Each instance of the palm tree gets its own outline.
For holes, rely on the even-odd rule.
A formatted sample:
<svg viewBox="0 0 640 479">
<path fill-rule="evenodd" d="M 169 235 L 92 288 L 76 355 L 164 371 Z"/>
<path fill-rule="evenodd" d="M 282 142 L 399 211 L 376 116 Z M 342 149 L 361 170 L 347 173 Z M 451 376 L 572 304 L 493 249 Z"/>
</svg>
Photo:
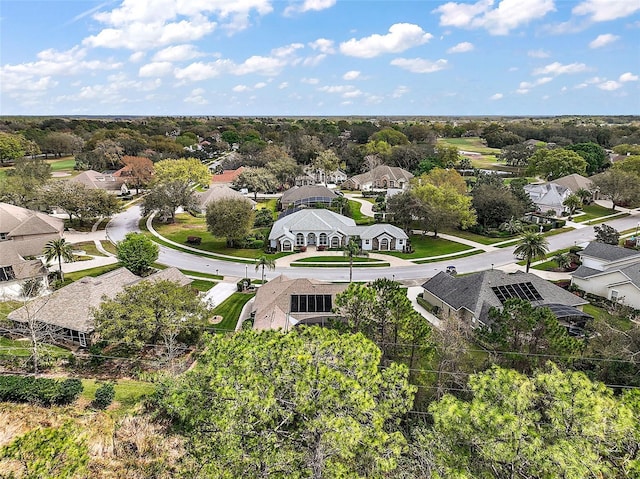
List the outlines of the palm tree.
<svg viewBox="0 0 640 479">
<path fill-rule="evenodd" d="M 559 268 L 563 270 L 567 270 L 571 265 L 572 263 L 572 259 L 569 253 L 561 253 L 556 255 L 555 255 L 553 259 L 557 264 Z"/>
<path fill-rule="evenodd" d="M 45 246 L 43 252 L 45 260 L 48 262 L 54 259 L 57 259 L 59 267 L 59 272 L 61 281 L 64 281 L 64 277 L 62 267 L 62 262 L 73 262 L 74 260 L 72 245 L 66 242 L 64 238 L 54 240 L 50 240 Z"/>
<path fill-rule="evenodd" d="M 257 272 L 259 268 L 262 267 L 262 282 L 264 285 L 265 279 L 265 268 L 271 270 L 275 270 L 275 261 L 265 255 L 261 255 L 256 261 L 255 269 Z"/>
<path fill-rule="evenodd" d="M 582 207 L 583 205 L 582 199 L 576 194 L 571 194 L 563 201 L 563 206 L 567 207 L 569 211 L 569 220 L 572 220 L 574 215 L 575 211 Z"/>
<path fill-rule="evenodd" d="M 548 242 L 542 234 L 533 232 L 529 232 L 524 234 L 520 241 L 515 248 L 514 253 L 519 259 L 526 260 L 526 272 L 528 273 L 530 268 L 531 262 L 538 259 L 543 259 L 549 250 L 548 246 Z"/>
<path fill-rule="evenodd" d="M 574 194 L 580 198 L 582 202 L 583 206 L 584 205 L 588 204 L 591 200 L 593 196 L 592 192 L 584 188 L 579 188 Z"/>
<path fill-rule="evenodd" d="M 523 225 L 522 222 L 516 219 L 512 216 L 509 220 L 500 225 L 499 229 L 513 235 L 516 234 L 521 233 L 523 229 Z"/>
<path fill-rule="evenodd" d="M 369 256 L 367 252 L 362 250 L 360 241 L 359 237 L 350 237 L 348 242 L 343 248 L 343 256 L 349 258 L 349 282 L 352 283 L 353 261 L 354 257 L 358 257 L 359 256 L 364 257 Z"/>
</svg>

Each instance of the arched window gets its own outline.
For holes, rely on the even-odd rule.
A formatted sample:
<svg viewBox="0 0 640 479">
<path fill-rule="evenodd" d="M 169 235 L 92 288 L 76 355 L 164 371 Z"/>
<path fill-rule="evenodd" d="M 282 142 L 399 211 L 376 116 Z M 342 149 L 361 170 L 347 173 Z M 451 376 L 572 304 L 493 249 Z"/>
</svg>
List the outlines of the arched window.
<svg viewBox="0 0 640 479">
<path fill-rule="evenodd" d="M 298 233 L 296 236 L 296 246 L 303 246 L 304 244 L 304 236 L 302 233 Z"/>
<path fill-rule="evenodd" d="M 292 251 L 292 243 L 288 240 L 286 240 L 282 242 L 281 246 L 281 250 L 284 251 Z"/>
<path fill-rule="evenodd" d="M 331 240 L 331 247 L 334 248 L 338 248 L 340 245 L 340 241 L 338 237 L 332 237 Z"/>
<path fill-rule="evenodd" d="M 326 233 L 321 233 L 319 236 L 319 240 L 318 244 L 322 246 L 326 246 L 328 244 L 327 241 L 327 237 Z"/>
<path fill-rule="evenodd" d="M 386 251 L 389 250 L 389 241 L 387 238 L 383 238 L 380 242 L 380 250 Z"/>
</svg>

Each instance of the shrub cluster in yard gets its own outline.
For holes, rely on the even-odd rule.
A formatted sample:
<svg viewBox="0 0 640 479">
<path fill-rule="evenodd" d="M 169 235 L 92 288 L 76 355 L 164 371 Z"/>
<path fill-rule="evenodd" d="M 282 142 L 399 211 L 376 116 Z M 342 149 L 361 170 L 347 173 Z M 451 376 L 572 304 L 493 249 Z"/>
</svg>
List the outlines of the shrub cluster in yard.
<svg viewBox="0 0 640 479">
<path fill-rule="evenodd" d="M 92 406 L 97 409 L 106 409 L 113 401 L 115 397 L 115 389 L 114 384 L 110 382 L 106 382 L 99 386 L 96 391 L 94 400 L 92 402 Z"/>
<path fill-rule="evenodd" d="M 25 403 L 35 403 L 45 405 L 62 405 L 69 404 L 76 400 L 83 390 L 82 382 L 78 379 L 72 379 L 58 380 L 52 379 L 6 375 L 0 377 L 0 401 L 7 401 Z"/>
</svg>

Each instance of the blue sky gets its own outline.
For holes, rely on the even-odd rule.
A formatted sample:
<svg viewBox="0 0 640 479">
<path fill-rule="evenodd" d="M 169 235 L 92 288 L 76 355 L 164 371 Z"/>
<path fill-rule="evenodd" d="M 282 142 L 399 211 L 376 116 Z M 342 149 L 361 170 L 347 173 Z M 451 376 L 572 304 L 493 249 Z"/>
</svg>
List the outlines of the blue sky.
<svg viewBox="0 0 640 479">
<path fill-rule="evenodd" d="M 224 116 L 464 115 L 640 114 L 640 0 L 480 0 L 476 1 L 328 0 L 113 0 L 0 0 L 0 115 L 199 115 Z"/>
</svg>

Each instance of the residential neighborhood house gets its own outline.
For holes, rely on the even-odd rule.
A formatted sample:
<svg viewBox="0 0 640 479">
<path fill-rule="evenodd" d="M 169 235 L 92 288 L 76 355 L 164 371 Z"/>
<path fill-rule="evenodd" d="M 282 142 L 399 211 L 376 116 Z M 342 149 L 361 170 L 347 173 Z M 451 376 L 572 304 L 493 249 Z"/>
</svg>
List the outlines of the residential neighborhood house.
<svg viewBox="0 0 640 479">
<path fill-rule="evenodd" d="M 591 199 L 595 200 L 599 199 L 599 192 L 598 190 L 590 179 L 578 174 L 572 174 L 553 180 L 553 183 L 564 187 L 570 190 L 573 194 L 582 189 L 591 192 Z"/>
<path fill-rule="evenodd" d="M 578 253 L 582 263 L 580 267 L 572 273 L 572 284 L 585 292 L 627 305 L 635 309 L 640 309 L 640 251 L 593 241 L 583 250 Z"/>
<path fill-rule="evenodd" d="M 582 306 L 589 302 L 533 274 L 524 272 L 508 273 L 492 269 L 461 277 L 457 277 L 441 271 L 423 284 L 423 298 L 444 316 L 454 315 L 467 322 L 474 328 L 490 324 L 489 311 L 492 307 L 501 308 L 508 299 L 516 298 L 526 300 L 535 306 L 549 307 L 561 323 L 568 327 L 570 332 L 577 333 L 583 329 L 585 324 L 592 317 L 581 311 Z"/>
<path fill-rule="evenodd" d="M 344 283 L 328 283 L 306 278 L 291 279 L 283 275 L 281 275 L 259 287 L 253 302 L 252 315 L 254 319 L 253 328 L 257 330 L 278 329 L 288 330 L 300 324 L 309 325 L 317 324 L 324 325 L 329 318 L 336 317 L 332 310 L 336 295 L 343 292 L 349 286 Z"/>
<path fill-rule="evenodd" d="M 64 228 L 64 220 L 45 214 L 5 203 L 0 203 L 0 242 L 11 241 L 17 253 L 22 257 L 36 256 L 41 255 L 46 244 L 51 240 L 59 239 L 63 236 Z"/>
<path fill-rule="evenodd" d="M 339 185 L 348 179 L 348 175 L 343 171 L 339 169 L 327 173 L 322 169 L 315 169 L 310 166 L 304 167 L 304 174 L 298 176 L 295 180 L 295 186 L 312 186 L 318 184 L 328 184 Z"/>
<path fill-rule="evenodd" d="M 237 191 L 224 184 L 212 184 L 207 191 L 196 193 L 198 204 L 198 208 L 200 212 L 205 212 L 208 204 L 221 199 L 241 199 L 250 203 L 255 208 L 256 202 Z"/>
<path fill-rule="evenodd" d="M 105 297 L 111 299 L 127 287 L 143 281 L 159 281 L 163 280 L 176 281 L 183 286 L 192 282 L 176 268 L 169 268 L 153 274 L 145 278 L 138 277 L 125 268 L 120 268 L 96 277 L 87 276 L 48 295 L 37 298 L 20 308 L 10 313 L 7 318 L 22 328 L 30 318 L 34 318 L 40 324 L 49 329 L 50 335 L 57 341 L 63 343 L 70 343 L 83 347 L 90 345 L 92 335 L 94 331 L 93 310 L 99 307 Z"/>
<path fill-rule="evenodd" d="M 536 184 L 529 184 L 524 186 L 524 190 L 528 194 L 535 206 L 537 211 L 544 213 L 551 211 L 555 215 L 561 215 L 566 209 L 563 203 L 572 192 L 567 187 L 552 183 L 540 183 Z"/>
<path fill-rule="evenodd" d="M 18 253 L 13 242 L 9 241 L 4 241 L 0 243 L 0 300 L 12 299 L 16 299 L 23 296 L 23 284 L 28 281 L 39 281 L 45 289 L 48 285 L 48 271 L 42 261 L 38 259 L 26 260 Z"/>
<path fill-rule="evenodd" d="M 403 251 L 407 245 L 408 237 L 402 229 L 389 224 L 377 224 L 366 226 L 356 226 L 355 220 L 326 209 L 303 209 L 277 220 L 274 224 L 269 235 L 269 243 L 271 248 L 278 251 L 292 251 L 297 247 L 303 247 L 313 246 L 331 248 L 340 248 L 346 245 L 351 237 L 360 237 L 362 249 L 366 251 Z"/>
<path fill-rule="evenodd" d="M 302 206 L 313 206 L 317 204 L 321 204 L 326 206 L 330 206 L 333 200 L 338 196 L 335 192 L 324 186 L 304 186 L 300 187 L 294 187 L 284 191 L 279 201 L 279 207 L 281 211 L 290 208 L 294 208 Z"/>
<path fill-rule="evenodd" d="M 368 172 L 353 176 L 342 184 L 342 188 L 346 189 L 368 191 L 374 189 L 382 189 L 395 188 L 404 189 L 408 187 L 410 179 L 415 175 L 399 167 L 393 167 L 385 165 L 380 165 Z"/>
<path fill-rule="evenodd" d="M 86 188 L 93 189 L 99 189 L 116 194 L 127 194 L 129 190 L 126 184 L 126 178 L 120 175 L 101 173 L 94 170 L 86 170 L 68 181 L 76 182 L 83 184 Z"/>
</svg>

